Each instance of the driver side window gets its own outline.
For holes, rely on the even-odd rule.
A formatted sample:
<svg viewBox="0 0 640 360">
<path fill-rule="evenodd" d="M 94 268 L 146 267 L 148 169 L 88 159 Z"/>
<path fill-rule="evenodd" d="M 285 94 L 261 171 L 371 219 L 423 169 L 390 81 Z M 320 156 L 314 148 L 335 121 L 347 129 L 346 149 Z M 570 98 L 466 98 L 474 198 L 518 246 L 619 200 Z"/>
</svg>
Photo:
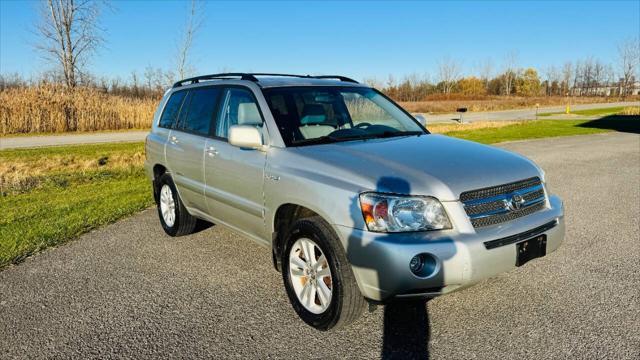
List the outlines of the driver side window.
<svg viewBox="0 0 640 360">
<path fill-rule="evenodd" d="M 263 120 L 259 110 L 258 105 L 251 91 L 239 88 L 227 88 L 224 93 L 215 133 L 216 137 L 227 139 L 230 126 L 237 125 L 249 125 L 259 127 L 263 126 Z"/>
</svg>

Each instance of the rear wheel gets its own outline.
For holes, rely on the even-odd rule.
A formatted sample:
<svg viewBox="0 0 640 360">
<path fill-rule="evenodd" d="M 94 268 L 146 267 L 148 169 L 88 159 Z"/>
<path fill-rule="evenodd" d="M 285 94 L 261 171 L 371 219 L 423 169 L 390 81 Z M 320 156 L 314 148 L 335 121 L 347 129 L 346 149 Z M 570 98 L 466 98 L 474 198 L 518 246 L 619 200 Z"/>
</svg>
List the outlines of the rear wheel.
<svg viewBox="0 0 640 360">
<path fill-rule="evenodd" d="M 170 175 L 168 174 L 163 174 L 158 181 L 157 185 L 159 189 L 158 196 L 157 208 L 160 221 L 163 228 L 166 233 L 171 236 L 179 236 L 189 234 L 193 232 L 197 223 L 197 219 L 188 213 L 181 200 Z"/>
<path fill-rule="evenodd" d="M 330 226 L 320 216 L 298 220 L 292 227 L 288 234 L 282 260 L 283 268 L 282 274 L 287 294 L 294 309 L 303 321 L 316 329 L 324 331 L 342 327 L 349 324 L 359 318 L 366 305 L 366 301 L 360 292 L 354 276 L 343 249 Z"/>
</svg>

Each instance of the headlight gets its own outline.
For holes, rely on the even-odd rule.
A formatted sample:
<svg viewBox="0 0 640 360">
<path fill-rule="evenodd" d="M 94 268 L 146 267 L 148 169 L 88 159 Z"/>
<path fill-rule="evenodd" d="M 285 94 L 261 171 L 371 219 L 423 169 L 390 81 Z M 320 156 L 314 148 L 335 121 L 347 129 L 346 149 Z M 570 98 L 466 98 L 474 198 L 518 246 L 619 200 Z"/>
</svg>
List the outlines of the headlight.
<svg viewBox="0 0 640 360">
<path fill-rule="evenodd" d="M 544 183 L 546 182 L 546 174 L 544 170 L 542 168 L 538 167 L 540 174 L 541 182 Z"/>
<path fill-rule="evenodd" d="M 382 232 L 396 232 L 419 231 L 449 229 L 451 228 L 451 224 L 441 203 L 436 199 L 432 197 L 412 196 L 399 196 L 370 192 L 360 194 L 360 202 L 365 222 L 369 231 Z"/>
<path fill-rule="evenodd" d="M 540 173 L 540 177 L 543 188 L 547 196 L 550 194 L 549 191 L 548 185 L 546 181 L 546 174 L 544 170 L 542 168 L 538 167 Z"/>
</svg>

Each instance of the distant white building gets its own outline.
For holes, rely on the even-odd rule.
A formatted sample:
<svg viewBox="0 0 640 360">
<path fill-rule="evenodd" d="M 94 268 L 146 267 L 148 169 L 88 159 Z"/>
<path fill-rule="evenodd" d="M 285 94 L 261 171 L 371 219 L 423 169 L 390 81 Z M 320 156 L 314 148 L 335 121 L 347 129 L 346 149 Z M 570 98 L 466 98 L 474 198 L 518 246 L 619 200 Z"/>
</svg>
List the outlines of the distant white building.
<svg viewBox="0 0 640 360">
<path fill-rule="evenodd" d="M 618 96 L 623 93 L 624 82 L 622 78 L 618 82 L 607 84 L 587 84 L 579 83 L 575 85 L 570 92 L 572 96 Z M 631 88 L 627 95 L 640 95 L 640 82 L 634 78 L 632 81 Z"/>
</svg>

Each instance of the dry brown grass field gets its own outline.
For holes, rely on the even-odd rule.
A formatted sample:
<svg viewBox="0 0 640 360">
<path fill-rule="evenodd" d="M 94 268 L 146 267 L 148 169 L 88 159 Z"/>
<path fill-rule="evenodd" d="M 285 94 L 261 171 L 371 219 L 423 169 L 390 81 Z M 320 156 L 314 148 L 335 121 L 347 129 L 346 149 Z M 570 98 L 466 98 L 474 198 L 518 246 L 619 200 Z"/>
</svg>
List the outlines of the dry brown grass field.
<svg viewBox="0 0 640 360">
<path fill-rule="evenodd" d="M 464 107 L 473 112 L 486 111 L 494 111 L 524 108 L 534 108 L 538 103 L 541 107 L 550 106 L 566 105 L 568 100 L 571 105 L 577 104 L 600 103 L 624 101 L 616 97 L 572 97 L 568 99 L 565 97 L 520 97 L 488 96 L 480 98 L 467 98 L 455 95 L 449 98 L 441 96 L 436 96 L 430 97 L 427 101 L 409 102 L 400 102 L 401 105 L 410 112 L 421 113 L 448 113 L 455 112 L 457 108 Z M 640 97 L 626 98 L 627 101 L 638 100 Z"/>
<path fill-rule="evenodd" d="M 72 90 L 59 85 L 47 84 L 24 88 L 13 88 L 0 91 L 0 135 L 55 133 L 137 129 L 148 129 L 159 99 L 140 99 L 109 94 L 94 88 L 79 87 Z M 442 95 L 432 95 L 425 101 L 399 103 L 410 112 L 429 113 L 446 113 L 453 112 L 460 107 L 467 107 L 469 111 L 490 111 L 534 107 L 536 103 L 542 106 L 567 104 L 567 97 L 502 97 L 498 96 L 468 97 L 453 94 L 446 97 Z M 593 97 L 570 98 L 570 104 L 612 102 L 621 100 L 617 98 Z"/>
<path fill-rule="evenodd" d="M 635 107 L 635 106 L 633 107 L 625 107 L 620 114 L 623 115 L 640 115 L 640 107 Z"/>
<path fill-rule="evenodd" d="M 158 99 L 137 99 L 111 95 L 94 88 L 77 88 L 72 90 L 56 85 L 41 85 L 36 87 L 7 89 L 0 92 L 0 135 L 26 133 L 54 133 L 74 131 L 116 130 L 123 129 L 143 129 L 149 127 Z"/>
</svg>

